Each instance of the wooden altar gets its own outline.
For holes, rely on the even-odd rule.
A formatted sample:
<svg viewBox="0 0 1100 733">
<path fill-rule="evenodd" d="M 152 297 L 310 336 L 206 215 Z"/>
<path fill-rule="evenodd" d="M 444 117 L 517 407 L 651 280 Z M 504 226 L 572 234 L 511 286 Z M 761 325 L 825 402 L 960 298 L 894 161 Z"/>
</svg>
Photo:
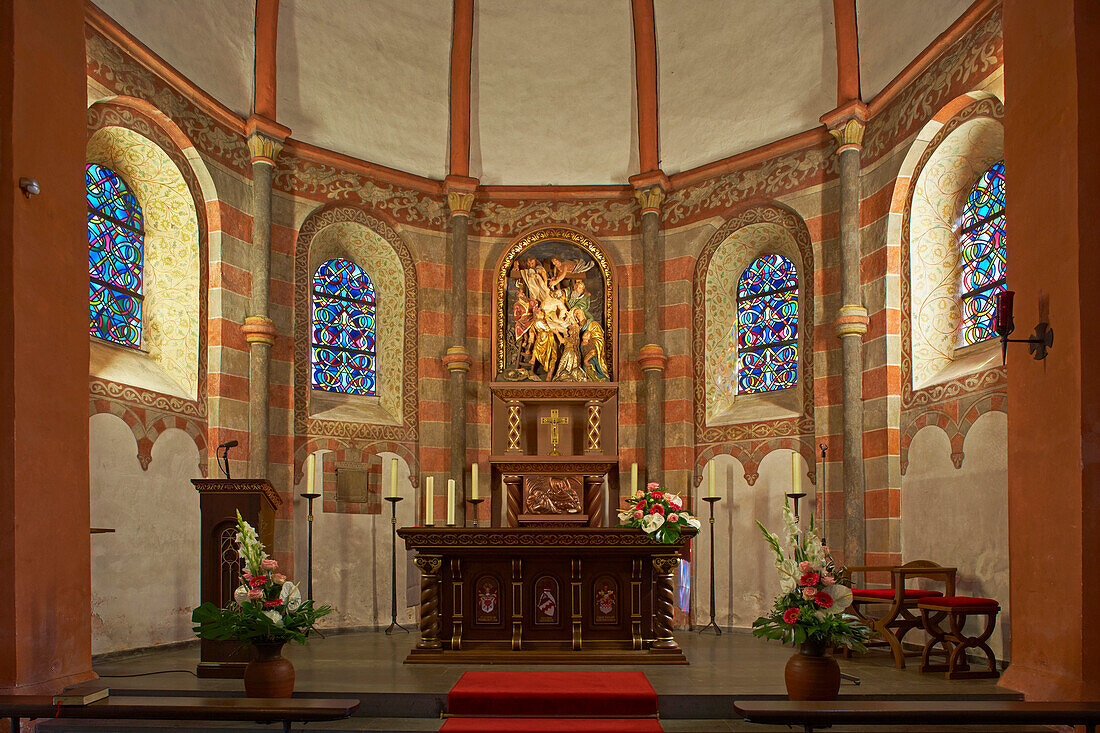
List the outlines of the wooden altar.
<svg viewBox="0 0 1100 733">
<path fill-rule="evenodd" d="M 421 572 L 420 638 L 405 663 L 688 663 L 672 634 L 675 573 L 689 532 L 676 544 L 660 544 L 633 528 L 543 527 L 458 529 L 409 526 L 398 530 Z"/>
</svg>

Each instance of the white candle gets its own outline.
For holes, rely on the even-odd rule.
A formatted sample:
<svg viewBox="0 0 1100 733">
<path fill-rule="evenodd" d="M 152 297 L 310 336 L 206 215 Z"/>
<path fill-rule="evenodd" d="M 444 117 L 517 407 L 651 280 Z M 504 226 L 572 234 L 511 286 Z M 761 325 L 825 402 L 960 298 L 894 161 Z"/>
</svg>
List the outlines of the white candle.
<svg viewBox="0 0 1100 733">
<path fill-rule="evenodd" d="M 434 524 L 434 476 L 428 476 L 426 480 L 425 518 L 425 525 L 430 526 Z"/>
<path fill-rule="evenodd" d="M 390 497 L 397 497 L 398 460 L 394 457 L 391 461 L 391 490 Z"/>
<path fill-rule="evenodd" d="M 799 463 L 799 456 L 797 452 L 793 452 L 792 455 L 792 493 L 796 494 L 801 492 L 801 475 Z"/>
<path fill-rule="evenodd" d="M 715 497 L 715 485 L 716 481 L 714 459 L 708 460 L 708 497 Z"/>
<path fill-rule="evenodd" d="M 638 464 L 635 462 L 631 464 L 631 492 L 632 498 L 635 493 L 636 495 L 638 480 Z"/>
<path fill-rule="evenodd" d="M 447 494 L 447 526 L 453 526 L 455 522 L 455 509 L 454 505 L 455 487 L 455 480 L 453 478 L 448 479 Z"/>
<path fill-rule="evenodd" d="M 472 491 L 471 499 L 478 499 L 478 465 L 475 461 L 472 465 L 471 477 Z"/>
<path fill-rule="evenodd" d="M 306 494 L 315 494 L 315 476 L 316 456 L 314 453 L 310 453 L 307 458 L 305 470 L 306 474 Z"/>
</svg>

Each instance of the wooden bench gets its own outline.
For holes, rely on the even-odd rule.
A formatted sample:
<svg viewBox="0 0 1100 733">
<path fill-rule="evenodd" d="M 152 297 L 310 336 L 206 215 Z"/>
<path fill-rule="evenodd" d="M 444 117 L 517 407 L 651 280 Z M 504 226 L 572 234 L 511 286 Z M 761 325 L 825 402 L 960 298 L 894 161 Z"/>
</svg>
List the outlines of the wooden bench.
<svg viewBox="0 0 1100 733">
<path fill-rule="evenodd" d="M 110 697 L 85 705 L 55 705 L 51 696 L 10 695 L 0 697 L 0 718 L 11 718 L 11 733 L 19 733 L 20 718 L 51 718 L 103 719 L 114 720 L 162 720 L 282 722 L 284 731 L 289 731 L 293 722 L 313 722 L 337 720 L 347 718 L 360 707 L 358 699 L 314 699 L 210 697 Z"/>
<path fill-rule="evenodd" d="M 920 668 L 920 672 L 943 671 L 947 679 L 980 678 L 995 678 L 999 676 L 993 651 L 986 643 L 994 629 L 1000 608 L 997 600 L 981 597 L 941 597 L 923 599 L 918 603 L 925 629 L 930 637 L 923 650 Z M 969 615 L 985 617 L 984 629 L 976 635 L 967 635 L 964 628 Z M 970 650 L 979 650 L 985 653 L 987 661 L 987 669 L 971 669 L 967 655 Z M 945 660 L 945 664 L 934 664 L 929 660 L 938 645 Z M 947 630 L 940 627 L 940 620 L 946 615 L 949 621 Z"/>
<path fill-rule="evenodd" d="M 1087 733 L 1094 733 L 1100 720 L 1100 702 L 962 701 L 875 701 L 846 700 L 823 702 L 754 701 L 734 702 L 734 711 L 748 722 L 764 724 L 802 726 L 805 733 L 812 733 L 814 729 L 834 725 L 857 725 L 864 726 L 902 724 L 927 726 L 972 724 L 1003 725 L 1085 725 Z"/>
</svg>

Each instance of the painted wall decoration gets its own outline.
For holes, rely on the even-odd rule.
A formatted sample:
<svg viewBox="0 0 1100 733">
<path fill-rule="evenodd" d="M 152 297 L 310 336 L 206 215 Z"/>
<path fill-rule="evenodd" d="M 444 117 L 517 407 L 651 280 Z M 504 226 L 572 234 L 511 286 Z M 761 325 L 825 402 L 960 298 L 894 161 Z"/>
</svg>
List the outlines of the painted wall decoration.
<svg viewBox="0 0 1100 733">
<path fill-rule="evenodd" d="M 741 278 L 761 255 L 774 256 L 792 264 L 803 259 L 802 245 L 797 238 L 798 229 L 791 230 L 798 218 L 784 210 L 772 209 L 768 212 L 757 210 L 746 218 L 742 215 L 734 218 L 732 227 L 723 227 L 724 237 L 714 237 L 700 260 L 708 259 L 701 283 L 697 277 L 696 307 L 700 310 L 695 326 L 700 337 L 692 348 L 702 352 L 702 369 L 695 389 L 703 398 L 703 403 L 697 406 L 697 411 L 705 410 L 703 417 L 707 426 L 720 424 L 732 411 L 739 395 L 765 390 L 743 389 L 763 380 L 746 371 L 745 384 L 741 384 L 741 306 L 738 295 Z M 793 355 L 785 352 L 785 364 L 790 365 L 793 358 L 794 372 L 783 370 L 783 380 L 767 382 L 771 385 L 794 386 L 797 382 L 797 344 Z M 786 308 L 793 304 L 795 317 L 800 311 L 796 297 Z M 751 309 L 746 309 L 747 326 L 752 324 Z M 795 267 L 792 281 L 798 284 L 798 273 Z M 803 309 L 803 330 L 807 327 L 805 309 Z M 810 292 L 808 283 L 801 286 L 802 292 Z M 804 245 L 808 251 L 810 238 L 806 234 Z M 807 349 L 802 358 L 813 358 Z M 795 323 L 795 341 L 799 337 Z"/>
<path fill-rule="evenodd" d="M 928 387 L 954 361 L 963 317 L 960 287 L 963 270 L 960 255 L 959 240 L 960 224 L 970 191 L 988 168 L 1003 157 L 1003 127 L 997 119 L 978 117 L 953 127 L 931 151 L 926 162 L 917 175 L 911 202 L 908 232 L 908 244 L 910 328 L 913 390 Z"/>
<path fill-rule="evenodd" d="M 198 219 L 194 199 L 180 170 L 163 149 L 145 137 L 129 129 L 111 126 L 102 128 L 93 134 L 87 143 L 87 161 L 113 170 L 127 182 L 144 212 L 144 259 L 141 349 L 195 400 L 198 392 L 200 325 L 200 251 Z"/>
<path fill-rule="evenodd" d="M 550 228 L 537 231 L 521 239 L 509 249 L 499 271 L 496 291 L 498 327 L 496 351 L 498 379 L 509 381 L 539 381 L 550 382 L 609 381 L 613 379 L 614 301 L 610 270 L 606 258 L 593 241 L 572 230 Z"/>
<path fill-rule="evenodd" d="M 295 250 L 294 355 L 294 428 L 297 438 L 328 436 L 413 443 L 417 442 L 417 301 L 416 272 L 406 245 L 390 226 L 357 206 L 322 207 L 302 223 Z M 311 297 L 313 274 L 323 262 L 333 258 L 344 258 L 357 264 L 369 273 L 376 299 L 375 343 L 377 407 L 368 421 L 341 418 L 317 419 L 312 417 L 310 359 L 312 322 Z"/>
</svg>

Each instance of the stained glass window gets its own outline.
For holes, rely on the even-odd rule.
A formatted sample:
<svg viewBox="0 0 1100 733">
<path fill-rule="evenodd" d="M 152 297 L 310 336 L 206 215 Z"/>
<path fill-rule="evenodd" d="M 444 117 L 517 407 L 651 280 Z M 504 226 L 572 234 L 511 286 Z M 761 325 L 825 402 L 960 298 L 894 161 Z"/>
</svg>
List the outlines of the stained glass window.
<svg viewBox="0 0 1100 733">
<path fill-rule="evenodd" d="M 962 317 L 960 327 L 960 341 L 964 346 L 996 337 L 996 294 L 1006 289 L 1007 256 L 1005 234 L 1005 161 L 1000 161 L 989 168 L 971 190 L 964 207 L 959 242 L 961 257 L 960 287 Z"/>
<path fill-rule="evenodd" d="M 144 237 L 142 209 L 129 187 L 116 173 L 101 165 L 87 164 L 86 169 L 88 216 L 90 335 L 137 349 L 141 344 Z"/>
<path fill-rule="evenodd" d="M 790 260 L 778 254 L 770 254 L 759 257 L 740 276 L 737 289 L 738 345 L 738 368 L 737 393 L 760 393 L 792 387 L 797 383 L 798 349 L 798 278 L 796 269 Z"/>
<path fill-rule="evenodd" d="M 375 312 L 375 295 L 373 286 L 366 272 L 355 263 L 345 259 L 335 258 L 321 264 L 313 278 L 312 357 L 312 385 L 314 389 L 356 395 L 374 395 L 376 391 Z"/>
</svg>

